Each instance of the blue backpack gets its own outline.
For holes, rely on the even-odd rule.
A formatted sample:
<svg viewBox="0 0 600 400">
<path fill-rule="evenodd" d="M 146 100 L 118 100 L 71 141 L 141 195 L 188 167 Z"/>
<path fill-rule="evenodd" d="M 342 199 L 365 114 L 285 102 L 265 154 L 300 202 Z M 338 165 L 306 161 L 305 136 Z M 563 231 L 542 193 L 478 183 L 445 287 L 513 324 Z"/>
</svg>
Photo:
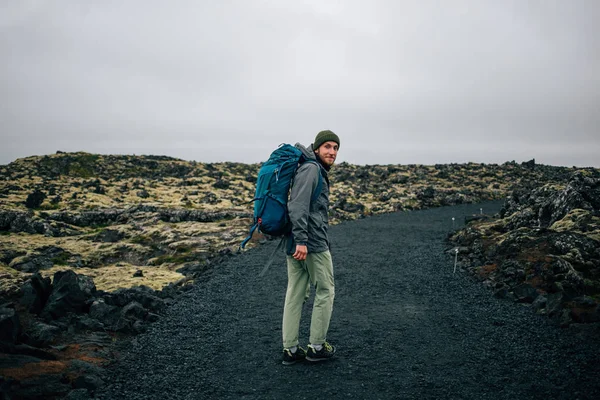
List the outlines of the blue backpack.
<svg viewBox="0 0 600 400">
<path fill-rule="evenodd" d="M 255 196 L 253 200 L 254 204 L 253 224 L 250 229 L 248 237 L 242 242 L 241 247 L 243 249 L 252 236 L 256 229 L 265 234 L 272 236 L 282 236 L 291 232 L 291 223 L 289 218 L 287 205 L 290 187 L 298 167 L 305 162 L 317 163 L 313 160 L 307 159 L 301 150 L 289 144 L 282 144 L 272 152 L 269 158 L 260 168 L 258 174 Z M 316 200 L 320 193 L 322 184 L 322 178 L 320 172 L 318 185 L 311 198 L 311 202 Z"/>
</svg>

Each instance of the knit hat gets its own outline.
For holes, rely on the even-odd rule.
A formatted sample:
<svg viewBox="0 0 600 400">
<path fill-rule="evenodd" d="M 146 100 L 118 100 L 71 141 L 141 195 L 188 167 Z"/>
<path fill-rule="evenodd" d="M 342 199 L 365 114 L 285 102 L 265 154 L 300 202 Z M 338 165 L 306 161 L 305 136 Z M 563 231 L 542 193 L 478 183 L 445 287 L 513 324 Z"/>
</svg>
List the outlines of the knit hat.
<svg viewBox="0 0 600 400">
<path fill-rule="evenodd" d="M 319 132 L 316 137 L 312 146 L 313 150 L 317 150 L 322 144 L 328 141 L 333 141 L 337 143 L 339 148 L 340 144 L 340 140 L 338 136 L 333 132 L 329 130 L 324 130 L 320 132 Z"/>
</svg>

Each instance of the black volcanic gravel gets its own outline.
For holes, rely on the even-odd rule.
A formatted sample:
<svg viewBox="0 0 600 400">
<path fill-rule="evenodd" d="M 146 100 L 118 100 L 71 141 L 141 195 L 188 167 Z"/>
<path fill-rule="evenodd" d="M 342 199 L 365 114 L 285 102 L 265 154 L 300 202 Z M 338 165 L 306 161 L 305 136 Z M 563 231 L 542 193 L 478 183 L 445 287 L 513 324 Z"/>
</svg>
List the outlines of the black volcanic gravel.
<svg viewBox="0 0 600 400">
<path fill-rule="evenodd" d="M 525 306 L 494 298 L 491 291 L 459 272 L 453 274 L 454 258 L 445 252 L 448 248 L 444 240 L 452 225 L 451 218 L 456 216 L 457 222 L 483 208 L 486 213 L 497 212 L 501 204 L 496 202 L 383 215 L 337 225 L 330 229 L 336 284 L 336 298 L 328 340 L 338 347 L 335 359 L 316 364 L 306 362 L 287 367 L 281 364 L 281 321 L 286 282 L 285 258 L 278 254 L 267 276 L 259 277 L 265 259 L 277 245 L 275 241 L 245 253 L 215 267 L 211 275 L 177 300 L 167 315 L 122 349 L 121 360 L 110 368 L 108 384 L 97 397 L 106 399 L 462 399 L 600 399 L 599 339 L 593 342 L 576 327 L 559 328 L 545 317 L 535 315 Z M 300 341 L 305 347 L 308 334 L 309 308 L 313 303 L 305 305 Z"/>
</svg>

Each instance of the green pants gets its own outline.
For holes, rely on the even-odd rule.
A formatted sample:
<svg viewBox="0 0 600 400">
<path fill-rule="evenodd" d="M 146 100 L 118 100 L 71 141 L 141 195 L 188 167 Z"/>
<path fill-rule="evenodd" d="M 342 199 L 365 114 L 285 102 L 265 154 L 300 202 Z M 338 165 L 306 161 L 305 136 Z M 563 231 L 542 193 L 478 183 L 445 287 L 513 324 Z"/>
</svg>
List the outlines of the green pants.
<svg viewBox="0 0 600 400">
<path fill-rule="evenodd" d="M 303 304 L 308 299 L 310 292 L 310 283 L 315 286 L 315 296 L 312 313 L 309 343 L 314 344 L 320 344 L 325 343 L 332 312 L 335 293 L 332 258 L 329 251 L 317 253 L 308 253 L 305 261 L 299 261 L 287 255 L 288 284 L 287 288 L 283 315 L 282 332 L 284 349 L 299 345 L 299 328 Z"/>
</svg>

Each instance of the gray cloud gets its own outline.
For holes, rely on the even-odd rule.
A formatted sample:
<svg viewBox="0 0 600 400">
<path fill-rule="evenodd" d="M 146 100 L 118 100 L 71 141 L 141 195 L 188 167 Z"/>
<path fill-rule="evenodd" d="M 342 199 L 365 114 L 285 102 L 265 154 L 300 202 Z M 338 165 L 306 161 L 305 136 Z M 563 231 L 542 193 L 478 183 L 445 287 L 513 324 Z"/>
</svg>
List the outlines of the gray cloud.
<svg viewBox="0 0 600 400">
<path fill-rule="evenodd" d="M 600 64 L 599 31 L 600 3 L 593 1 L 392 1 L 181 1 L 90 1 L 86 2 L 31 0 L 0 5 L 0 133 L 0 164 L 33 154 L 49 154 L 58 150 L 124 154 L 163 154 L 192 160 L 258 162 L 281 141 L 310 143 L 320 129 L 333 129 L 343 140 L 339 161 L 368 164 L 524 161 L 533 158 L 545 164 L 600 167 Z"/>
</svg>

